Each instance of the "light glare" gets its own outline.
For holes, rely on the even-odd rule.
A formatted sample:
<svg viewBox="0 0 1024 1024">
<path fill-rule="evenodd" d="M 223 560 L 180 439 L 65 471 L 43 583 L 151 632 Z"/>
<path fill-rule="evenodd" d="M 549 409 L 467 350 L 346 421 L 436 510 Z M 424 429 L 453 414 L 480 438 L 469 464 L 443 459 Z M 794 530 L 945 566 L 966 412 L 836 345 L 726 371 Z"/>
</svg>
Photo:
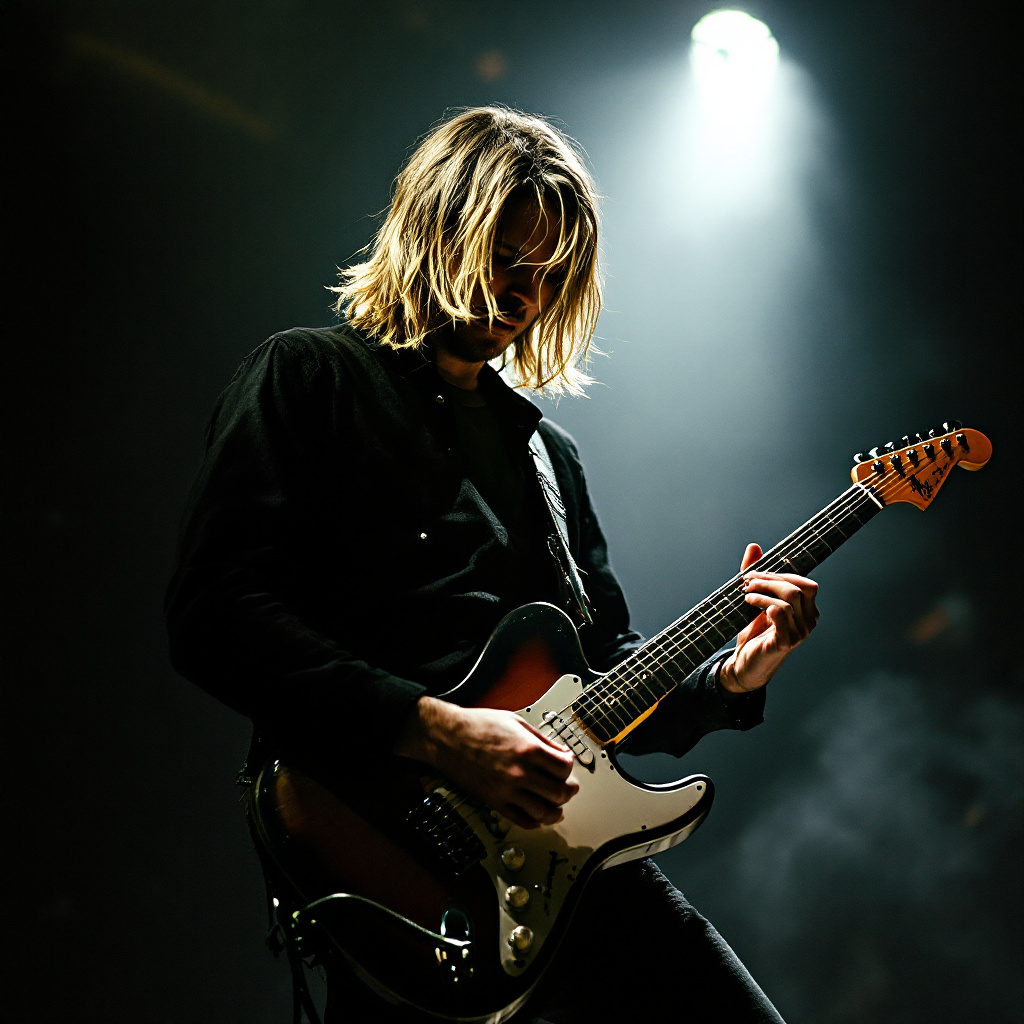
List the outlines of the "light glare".
<svg viewBox="0 0 1024 1024">
<path fill-rule="evenodd" d="M 779 46 L 766 24 L 741 11 L 733 10 L 720 10 L 707 15 L 696 24 L 691 33 L 692 46 L 691 57 L 693 72 L 702 91 L 717 102 L 750 104 L 766 96 L 779 60 Z"/>
</svg>

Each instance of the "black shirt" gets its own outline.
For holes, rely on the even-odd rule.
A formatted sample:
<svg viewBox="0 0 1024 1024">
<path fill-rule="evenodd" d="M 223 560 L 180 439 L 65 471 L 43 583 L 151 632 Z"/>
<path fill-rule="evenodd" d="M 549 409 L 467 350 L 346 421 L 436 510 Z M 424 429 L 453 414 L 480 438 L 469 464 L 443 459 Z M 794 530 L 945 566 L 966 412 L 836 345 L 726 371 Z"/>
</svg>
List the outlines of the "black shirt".
<svg viewBox="0 0 1024 1024">
<path fill-rule="evenodd" d="M 181 673 L 277 736 L 357 758 L 386 744 L 419 695 L 447 691 L 465 676 L 500 617 L 527 599 L 563 603 L 556 576 L 528 526 L 510 531 L 502 500 L 486 482 L 478 488 L 461 441 L 452 399 L 433 364 L 417 351 L 386 349 L 344 325 L 326 329 L 297 329 L 274 336 L 248 356 L 218 401 L 207 432 L 205 456 L 185 513 L 179 566 L 169 587 L 166 607 L 172 660 Z M 593 510 L 575 443 L 486 366 L 478 383 L 522 483 L 527 523 L 541 506 L 526 444 L 539 429 L 550 453 L 566 509 L 570 548 L 584 575 L 595 621 L 580 634 L 591 667 L 605 671 L 643 642 L 630 626 L 625 601 L 608 561 L 606 543 Z M 630 738 L 631 749 L 683 752 L 712 728 L 748 728 L 761 720 L 763 694 L 724 705 L 708 672 L 699 673 L 680 686 Z M 522 545 L 531 549 L 531 572 L 523 573 Z M 495 497 L 496 512 L 480 489 Z"/>
</svg>

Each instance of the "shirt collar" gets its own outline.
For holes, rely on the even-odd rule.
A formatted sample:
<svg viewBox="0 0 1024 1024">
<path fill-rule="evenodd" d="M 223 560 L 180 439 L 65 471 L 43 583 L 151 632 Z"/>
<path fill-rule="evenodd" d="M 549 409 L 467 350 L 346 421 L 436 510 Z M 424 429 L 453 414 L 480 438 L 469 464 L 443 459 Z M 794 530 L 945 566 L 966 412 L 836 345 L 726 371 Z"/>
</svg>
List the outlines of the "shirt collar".
<svg viewBox="0 0 1024 1024">
<path fill-rule="evenodd" d="M 442 392 L 442 379 L 437 371 L 436 364 L 422 348 L 394 348 L 383 344 L 377 339 L 367 337 L 350 328 L 387 368 L 408 380 L 415 388 L 432 401 Z M 478 385 L 484 397 L 501 416 L 507 416 L 527 438 L 532 434 L 543 417 L 542 411 L 519 390 L 509 385 L 502 374 L 486 363 L 481 370 L 478 380 Z"/>
</svg>

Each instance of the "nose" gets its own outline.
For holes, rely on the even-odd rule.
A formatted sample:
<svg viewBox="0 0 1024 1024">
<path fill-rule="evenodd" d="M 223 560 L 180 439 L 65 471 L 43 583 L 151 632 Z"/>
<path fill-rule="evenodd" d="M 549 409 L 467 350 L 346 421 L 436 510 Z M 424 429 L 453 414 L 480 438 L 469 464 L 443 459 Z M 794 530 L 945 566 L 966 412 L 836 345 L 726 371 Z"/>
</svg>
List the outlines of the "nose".
<svg viewBox="0 0 1024 1024">
<path fill-rule="evenodd" d="M 509 293 L 527 307 L 535 308 L 539 306 L 541 286 L 540 279 L 540 268 L 524 265 L 514 268 L 509 284 Z"/>
</svg>

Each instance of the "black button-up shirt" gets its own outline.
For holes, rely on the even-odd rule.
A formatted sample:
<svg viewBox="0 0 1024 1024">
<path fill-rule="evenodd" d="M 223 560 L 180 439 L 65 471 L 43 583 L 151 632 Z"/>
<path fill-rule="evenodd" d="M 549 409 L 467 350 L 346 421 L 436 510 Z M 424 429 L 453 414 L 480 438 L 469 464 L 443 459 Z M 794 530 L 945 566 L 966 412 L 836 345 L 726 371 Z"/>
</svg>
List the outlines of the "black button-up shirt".
<svg viewBox="0 0 1024 1024">
<path fill-rule="evenodd" d="M 565 604 L 539 529 L 513 538 L 471 481 L 447 393 L 433 363 L 416 351 L 383 348 L 344 324 L 330 329 L 298 329 L 275 335 L 249 355 L 217 402 L 207 433 L 205 457 L 190 496 L 182 531 L 180 563 L 168 590 L 166 607 L 172 660 L 180 672 L 278 738 L 354 758 L 390 746 L 398 724 L 421 694 L 445 692 L 464 678 L 501 616 L 531 599 Z M 575 443 L 487 366 L 478 385 L 502 425 L 514 464 L 521 466 L 536 524 L 545 511 L 527 451 L 529 438 L 539 429 L 551 455 L 567 515 L 570 548 L 585 578 L 595 623 L 580 632 L 591 667 L 605 671 L 639 645 L 592 506 Z M 764 695 L 723 704 L 709 670 L 693 675 L 630 737 L 630 749 L 683 752 L 712 728 L 748 728 L 760 721 Z"/>
</svg>

